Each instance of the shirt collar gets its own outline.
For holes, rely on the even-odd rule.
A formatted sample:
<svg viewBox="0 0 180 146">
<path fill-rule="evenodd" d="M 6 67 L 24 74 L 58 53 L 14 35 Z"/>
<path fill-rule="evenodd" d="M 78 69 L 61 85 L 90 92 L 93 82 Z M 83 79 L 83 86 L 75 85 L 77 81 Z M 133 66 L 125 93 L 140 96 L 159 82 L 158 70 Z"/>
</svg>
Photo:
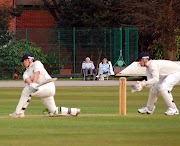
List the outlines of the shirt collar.
<svg viewBox="0 0 180 146">
<path fill-rule="evenodd" d="M 149 64 L 149 60 L 146 64 L 146 66 L 147 68 Z"/>
<path fill-rule="evenodd" d="M 30 67 L 35 63 L 31 62 L 29 66 Z"/>
</svg>

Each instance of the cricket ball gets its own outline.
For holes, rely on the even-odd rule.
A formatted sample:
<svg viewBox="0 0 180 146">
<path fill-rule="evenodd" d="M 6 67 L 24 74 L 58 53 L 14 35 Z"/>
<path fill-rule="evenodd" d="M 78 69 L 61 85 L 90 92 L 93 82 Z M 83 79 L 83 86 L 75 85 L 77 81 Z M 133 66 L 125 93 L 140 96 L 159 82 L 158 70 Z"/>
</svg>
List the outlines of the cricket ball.
<svg viewBox="0 0 180 146">
<path fill-rule="evenodd" d="M 18 78 L 18 74 L 16 72 L 13 76 L 14 79 L 17 79 Z"/>
</svg>

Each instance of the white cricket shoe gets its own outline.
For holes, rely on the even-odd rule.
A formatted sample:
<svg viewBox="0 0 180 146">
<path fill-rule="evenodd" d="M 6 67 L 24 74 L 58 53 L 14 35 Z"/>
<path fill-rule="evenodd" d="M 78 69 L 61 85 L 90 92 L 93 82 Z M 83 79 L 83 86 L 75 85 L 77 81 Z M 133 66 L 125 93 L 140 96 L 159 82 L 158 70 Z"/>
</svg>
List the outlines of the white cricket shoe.
<svg viewBox="0 0 180 146">
<path fill-rule="evenodd" d="M 99 79 L 99 81 L 104 81 L 104 77 L 102 75 Z"/>
<path fill-rule="evenodd" d="M 80 109 L 78 107 L 76 115 L 77 117 L 79 113 L 80 115 Z"/>
<path fill-rule="evenodd" d="M 141 109 L 138 109 L 138 112 L 142 114 L 153 114 L 154 110 L 155 110 L 155 106 L 154 105 L 152 110 L 150 110 L 146 107 L 142 107 Z"/>
<path fill-rule="evenodd" d="M 175 103 L 173 101 L 173 104 L 175 108 L 175 109 L 177 112 L 178 114 L 179 112 L 179 111 Z"/>
<path fill-rule="evenodd" d="M 176 108 L 172 109 L 174 108 L 169 107 L 165 113 L 167 115 L 178 115 L 179 114 L 179 110 Z"/>
<path fill-rule="evenodd" d="M 24 113 L 22 113 L 18 114 L 14 112 L 14 113 L 9 114 L 10 117 L 15 118 L 21 118 L 25 117 Z"/>
<path fill-rule="evenodd" d="M 80 113 L 80 109 L 78 108 L 71 108 L 71 112 L 70 115 L 74 116 L 78 116 Z"/>
</svg>

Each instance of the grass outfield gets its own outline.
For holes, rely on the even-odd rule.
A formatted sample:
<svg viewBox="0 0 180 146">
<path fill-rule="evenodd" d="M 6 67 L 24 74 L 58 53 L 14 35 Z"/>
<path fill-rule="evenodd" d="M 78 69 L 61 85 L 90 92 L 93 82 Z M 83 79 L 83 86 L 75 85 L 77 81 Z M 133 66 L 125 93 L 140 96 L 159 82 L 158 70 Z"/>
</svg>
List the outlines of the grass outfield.
<svg viewBox="0 0 180 146">
<path fill-rule="evenodd" d="M 147 100 L 148 90 L 144 90 L 138 93 L 131 93 L 129 87 L 127 89 L 127 116 L 118 116 L 118 87 L 57 87 L 57 93 L 55 97 L 56 103 L 58 106 L 77 107 L 81 108 L 81 114 L 77 117 L 51 117 L 43 116 L 42 112 L 44 108 L 39 98 L 33 98 L 26 112 L 26 117 L 17 119 L 9 118 L 8 114 L 14 111 L 15 108 L 22 90 L 22 88 L 0 88 L 0 145 L 5 146 L 73 146 L 130 146 L 128 145 L 137 146 L 180 146 L 180 115 L 176 116 L 167 116 L 163 113 L 168 109 L 161 97 L 159 98 L 154 115 L 142 115 L 137 113 L 137 109 L 145 105 Z M 180 86 L 176 86 L 173 90 L 173 94 L 177 105 L 180 109 Z"/>
</svg>

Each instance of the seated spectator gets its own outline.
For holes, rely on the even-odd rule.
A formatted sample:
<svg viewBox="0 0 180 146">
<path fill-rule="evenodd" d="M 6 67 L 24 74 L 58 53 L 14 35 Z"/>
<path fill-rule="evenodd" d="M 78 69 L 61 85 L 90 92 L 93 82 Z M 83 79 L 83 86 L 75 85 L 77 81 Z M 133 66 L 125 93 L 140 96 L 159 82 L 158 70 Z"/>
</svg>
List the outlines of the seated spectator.
<svg viewBox="0 0 180 146">
<path fill-rule="evenodd" d="M 108 74 L 110 71 L 110 64 L 108 62 L 107 58 L 104 58 L 100 64 L 99 65 L 98 75 L 96 77 L 100 80 L 104 80 L 103 74 Z"/>
<path fill-rule="evenodd" d="M 93 62 L 91 61 L 89 57 L 86 57 L 85 61 L 82 63 L 82 68 L 86 81 L 89 74 L 91 76 L 91 80 L 93 80 L 94 76 L 94 71 L 95 67 Z"/>
</svg>

